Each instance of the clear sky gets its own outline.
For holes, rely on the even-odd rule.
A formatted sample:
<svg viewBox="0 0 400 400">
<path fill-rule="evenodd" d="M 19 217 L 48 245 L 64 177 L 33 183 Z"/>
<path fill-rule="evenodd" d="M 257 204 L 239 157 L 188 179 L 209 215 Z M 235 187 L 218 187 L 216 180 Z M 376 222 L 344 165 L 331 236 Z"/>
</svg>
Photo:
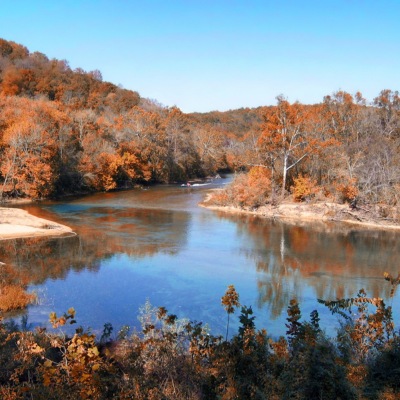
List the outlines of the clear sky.
<svg viewBox="0 0 400 400">
<path fill-rule="evenodd" d="M 400 0 L 266 0 L 262 1 L 254 0 L 95 0 L 3 0 L 0 5 L 0 37 L 25 45 L 31 52 L 40 51 L 50 58 L 65 59 L 73 69 L 80 67 L 87 71 L 99 69 L 105 80 L 139 92 L 142 97 L 154 99 L 166 106 L 177 105 L 183 112 L 221 110 L 276 104 L 276 95 L 283 94 L 292 102 L 314 103 L 322 101 L 324 96 L 338 90 L 344 90 L 353 94 L 359 90 L 370 102 L 383 89 L 398 90 L 400 73 Z"/>
</svg>

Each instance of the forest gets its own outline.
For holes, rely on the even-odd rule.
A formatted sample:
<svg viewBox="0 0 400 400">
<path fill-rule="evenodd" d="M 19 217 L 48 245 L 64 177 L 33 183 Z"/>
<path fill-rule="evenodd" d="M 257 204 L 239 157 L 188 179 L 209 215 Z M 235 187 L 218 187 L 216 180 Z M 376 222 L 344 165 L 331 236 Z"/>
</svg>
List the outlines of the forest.
<svg viewBox="0 0 400 400">
<path fill-rule="evenodd" d="M 399 195 L 400 96 L 396 90 L 384 89 L 369 103 L 359 92 L 354 95 L 341 91 L 326 95 L 319 104 L 308 105 L 289 102 L 283 95 L 277 96 L 277 105 L 218 112 L 184 114 L 177 106 L 165 107 L 153 100 L 142 98 L 138 93 L 103 81 L 100 71 L 71 70 L 66 60 L 49 59 L 40 52 L 31 53 L 23 46 L 0 38 L 0 199 L 24 197 L 38 199 L 98 191 L 105 191 L 154 183 L 179 182 L 215 175 L 218 171 L 239 172 L 237 185 L 229 192 L 223 193 L 217 201 L 221 204 L 233 203 L 238 206 L 255 208 L 263 204 L 278 202 L 290 195 L 296 201 L 308 201 L 312 199 L 329 199 L 340 202 L 356 200 L 360 203 L 378 205 L 382 217 L 396 220 Z"/>
<path fill-rule="evenodd" d="M 210 177 L 222 172 L 235 172 L 235 179 L 231 185 L 215 194 L 212 201 L 216 204 L 254 210 L 264 205 L 288 201 L 302 202 L 331 201 L 374 210 L 383 219 L 399 223 L 400 169 L 400 97 L 396 90 L 384 89 L 370 102 L 359 93 L 351 94 L 341 90 L 327 95 L 317 104 L 292 103 L 282 95 L 277 96 L 275 105 L 226 111 L 184 114 L 177 106 L 167 107 L 138 93 L 104 81 L 100 71 L 72 70 L 66 60 L 51 59 L 39 52 L 31 52 L 23 45 L 0 39 L 0 202 L 23 198 L 35 200 L 139 187 L 156 183 L 178 183 Z M 0 397 L 6 399 L 107 399 L 391 399 L 398 398 L 400 391 L 399 333 L 394 326 L 391 306 L 361 290 L 355 297 L 322 303 L 340 320 L 337 337 L 327 337 L 316 311 L 304 319 L 298 302 L 292 299 L 287 309 L 287 337 L 271 338 L 265 329 L 257 329 L 251 308 L 241 304 L 234 287 L 230 286 L 220 302 L 227 312 L 227 335 L 213 336 L 203 322 L 180 320 L 162 307 L 156 308 L 147 302 L 139 312 L 141 331 L 131 332 L 127 329 L 116 332 L 106 323 L 101 338 L 78 326 L 71 336 L 60 333 L 59 328 L 67 324 L 77 325 L 76 310 L 70 309 L 63 316 L 49 315 L 54 331 L 42 328 L 32 331 L 26 327 L 0 321 Z M 29 279 L 42 280 L 45 264 L 36 260 L 30 271 L 31 276 L 12 269 L 8 264 L 0 265 L 2 311 L 25 307 L 34 298 L 24 291 Z M 239 311 L 239 331 L 229 337 L 229 320 Z M 53 275 L 63 275 L 74 260 L 55 265 Z M 400 279 L 384 274 L 394 294 Z M 104 253 L 117 244 L 96 235 L 96 240 L 104 240 Z M 22 264 L 31 265 L 30 257 L 22 252 L 19 257 Z M 13 250 L 12 242 L 0 252 L 6 258 Z M 41 240 L 32 240 L 35 246 L 42 246 Z M 144 248 L 142 252 L 153 252 L 154 248 Z"/>
</svg>

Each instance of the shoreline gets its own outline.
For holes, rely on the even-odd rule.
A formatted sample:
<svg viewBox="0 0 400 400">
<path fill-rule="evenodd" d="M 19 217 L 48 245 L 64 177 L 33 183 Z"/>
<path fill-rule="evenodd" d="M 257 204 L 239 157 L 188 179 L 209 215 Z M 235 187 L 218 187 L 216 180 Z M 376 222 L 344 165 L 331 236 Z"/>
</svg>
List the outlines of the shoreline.
<svg viewBox="0 0 400 400">
<path fill-rule="evenodd" d="M 302 223 L 309 224 L 321 222 L 330 222 L 339 223 L 349 226 L 353 225 L 359 228 L 379 230 L 396 231 L 400 231 L 400 225 L 392 221 L 381 218 L 375 216 L 372 211 L 359 208 L 355 210 L 351 209 L 348 204 L 342 204 L 327 202 L 304 203 L 290 202 L 283 202 L 275 206 L 267 205 L 252 210 L 231 206 L 219 206 L 211 203 L 212 195 L 212 191 L 209 192 L 204 200 L 198 204 L 201 207 L 216 211 L 232 214 L 239 214 L 250 215 L 273 220 L 279 220 L 289 223 Z M 5 240 L 23 238 L 61 236 L 69 234 L 75 234 L 70 227 L 42 218 L 37 217 L 22 209 L 16 208 L 0 207 L 0 241 Z"/>
<path fill-rule="evenodd" d="M 380 218 L 374 217 L 370 211 L 359 208 L 356 210 L 351 210 L 348 204 L 342 204 L 326 202 L 306 203 L 284 202 L 275 206 L 270 205 L 262 206 L 254 210 L 244 209 L 232 206 L 222 206 L 214 205 L 210 202 L 212 195 L 210 192 L 198 206 L 208 209 L 233 214 L 241 214 L 252 215 L 268 219 L 291 223 L 302 223 L 311 224 L 314 222 L 323 222 L 327 223 L 331 222 L 338 223 L 342 223 L 347 226 L 351 225 L 366 229 L 394 231 L 400 230 L 400 224 Z"/>
<path fill-rule="evenodd" d="M 71 228 L 67 226 L 48 220 L 31 215 L 26 211 L 21 209 L 15 208 L 0 207 L 0 240 L 5 240 L 21 238 L 43 237 L 48 236 L 61 236 L 67 234 L 74 234 Z"/>
</svg>

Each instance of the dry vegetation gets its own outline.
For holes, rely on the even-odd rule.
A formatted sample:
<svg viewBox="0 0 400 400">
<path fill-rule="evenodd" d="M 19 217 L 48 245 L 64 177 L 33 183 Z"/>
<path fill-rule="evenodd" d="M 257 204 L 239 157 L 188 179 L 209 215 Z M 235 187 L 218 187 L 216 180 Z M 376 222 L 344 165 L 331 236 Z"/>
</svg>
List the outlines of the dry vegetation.
<svg viewBox="0 0 400 400">
<path fill-rule="evenodd" d="M 332 301 L 322 301 L 342 322 L 336 338 L 330 338 L 324 333 L 317 311 L 312 311 L 308 320 L 302 318 L 300 307 L 296 300 L 292 300 L 287 309 L 286 337 L 270 338 L 264 329 L 257 330 L 251 307 L 241 306 L 234 287 L 230 286 L 221 301 L 229 317 L 241 308 L 239 330 L 231 338 L 212 335 L 201 323 L 180 320 L 162 307 L 156 309 L 148 302 L 140 309 L 139 318 L 142 330 L 131 334 L 126 326 L 115 336 L 111 324 L 106 324 L 100 339 L 79 327 L 71 337 L 38 329 L 34 332 L 19 331 L 15 325 L 0 324 L 0 393 L 4 399 L 183 399 L 318 399 L 394 399 L 400 395 L 400 379 L 399 334 L 394 326 L 391 307 L 378 298 L 371 298 L 361 289 L 356 297 Z M 57 330 L 65 324 L 75 324 L 75 309 L 70 309 L 62 316 L 50 314 L 50 321 Z M 399 279 L 386 274 L 386 278 L 392 285 L 392 296 L 399 283 Z"/>
<path fill-rule="evenodd" d="M 400 210 L 397 205 L 376 204 L 370 203 L 366 204 L 358 202 L 354 187 L 338 186 L 338 190 L 334 193 L 328 193 L 314 181 L 310 178 L 299 175 L 294 181 L 291 191 L 291 195 L 283 199 L 274 191 L 267 170 L 261 178 L 259 174 L 259 166 L 250 170 L 248 174 L 243 173 L 236 175 L 231 184 L 224 188 L 211 191 L 200 206 L 220 211 L 246 213 L 253 214 L 263 217 L 306 222 L 315 221 L 334 221 L 360 225 L 366 228 L 393 229 L 400 229 Z M 258 176 L 255 181 L 251 177 Z"/>
<path fill-rule="evenodd" d="M 0 293 L 0 311 L 5 312 L 18 309 L 24 309 L 30 304 L 34 302 L 36 298 L 35 294 L 27 293 L 26 292 L 23 287 L 16 285 L 5 285 L 1 286 Z"/>
</svg>

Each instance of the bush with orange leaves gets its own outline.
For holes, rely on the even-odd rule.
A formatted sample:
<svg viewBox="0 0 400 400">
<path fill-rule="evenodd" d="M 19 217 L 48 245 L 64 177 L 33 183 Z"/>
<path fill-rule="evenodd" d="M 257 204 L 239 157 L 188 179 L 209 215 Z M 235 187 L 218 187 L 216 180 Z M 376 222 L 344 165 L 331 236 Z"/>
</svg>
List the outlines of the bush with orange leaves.
<svg viewBox="0 0 400 400">
<path fill-rule="evenodd" d="M 338 193 L 340 197 L 340 200 L 344 202 L 350 202 L 352 201 L 358 196 L 359 192 L 357 185 L 357 181 L 355 178 L 351 178 L 335 185 L 335 188 Z"/>
<path fill-rule="evenodd" d="M 298 202 L 308 201 L 315 197 L 319 190 L 316 181 L 307 176 L 300 175 L 296 178 L 294 178 L 294 184 L 291 188 L 294 200 Z"/>
<path fill-rule="evenodd" d="M 271 174 L 269 170 L 263 167 L 254 167 L 246 174 L 237 174 L 231 184 L 226 188 L 214 194 L 210 200 L 212 204 L 224 206 L 230 205 L 241 208 L 257 208 L 269 202 L 271 195 Z"/>
<path fill-rule="evenodd" d="M 36 295 L 32 293 L 27 293 L 25 289 L 30 279 L 22 272 L 8 264 L 0 263 L 0 312 L 7 312 L 12 310 L 23 309 L 35 301 Z"/>
<path fill-rule="evenodd" d="M 26 292 L 23 287 L 16 285 L 6 285 L 0 288 L 0 310 L 4 312 L 11 311 L 9 310 L 24 309 L 28 305 L 34 302 L 36 295 L 31 293 Z"/>
</svg>

